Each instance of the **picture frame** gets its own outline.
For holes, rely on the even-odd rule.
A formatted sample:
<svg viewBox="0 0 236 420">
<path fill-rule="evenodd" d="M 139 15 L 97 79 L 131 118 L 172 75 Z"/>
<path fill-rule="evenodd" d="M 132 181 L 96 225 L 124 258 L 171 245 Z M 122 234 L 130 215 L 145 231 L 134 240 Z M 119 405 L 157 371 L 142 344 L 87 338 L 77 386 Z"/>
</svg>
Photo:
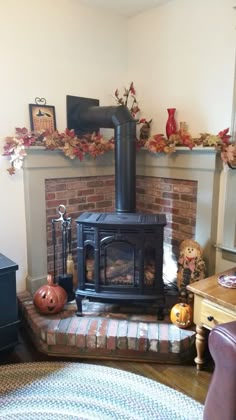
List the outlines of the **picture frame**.
<svg viewBox="0 0 236 420">
<path fill-rule="evenodd" d="M 29 104 L 30 124 L 31 130 L 34 131 L 39 131 L 46 130 L 50 132 L 52 132 L 56 130 L 56 124 L 55 107 L 51 105 L 47 105 L 43 104 L 42 105 L 35 103 L 37 104 Z"/>
</svg>

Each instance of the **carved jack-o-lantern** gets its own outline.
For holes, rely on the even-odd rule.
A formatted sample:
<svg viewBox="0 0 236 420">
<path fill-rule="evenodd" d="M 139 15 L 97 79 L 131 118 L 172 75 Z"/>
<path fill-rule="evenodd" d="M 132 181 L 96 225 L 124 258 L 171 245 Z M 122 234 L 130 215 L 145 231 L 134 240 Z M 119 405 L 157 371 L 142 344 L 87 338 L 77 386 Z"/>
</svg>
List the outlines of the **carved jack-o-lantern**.
<svg viewBox="0 0 236 420">
<path fill-rule="evenodd" d="M 192 310 L 191 306 L 185 303 L 176 303 L 172 308 L 170 314 L 170 318 L 172 323 L 176 325 L 180 328 L 187 328 L 192 324 L 193 316 Z"/>
<path fill-rule="evenodd" d="M 36 292 L 33 299 L 34 304 L 42 314 L 54 314 L 60 312 L 67 300 L 67 296 L 66 292 L 62 287 L 58 285 L 53 283 L 52 276 L 48 275 L 47 277 L 48 285 L 41 286 Z"/>
</svg>

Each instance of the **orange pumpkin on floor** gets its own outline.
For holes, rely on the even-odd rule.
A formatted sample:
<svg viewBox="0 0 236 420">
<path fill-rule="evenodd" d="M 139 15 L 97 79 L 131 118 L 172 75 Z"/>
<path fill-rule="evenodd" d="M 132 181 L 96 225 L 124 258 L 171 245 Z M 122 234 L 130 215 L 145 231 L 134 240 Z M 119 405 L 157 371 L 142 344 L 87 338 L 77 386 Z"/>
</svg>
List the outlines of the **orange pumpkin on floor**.
<svg viewBox="0 0 236 420">
<path fill-rule="evenodd" d="M 187 328 L 192 325 L 193 319 L 193 314 L 191 306 L 185 303 L 178 303 L 173 306 L 171 310 L 170 315 L 171 322 L 180 328 Z"/>
<path fill-rule="evenodd" d="M 48 285 L 41 286 L 36 292 L 33 299 L 34 304 L 42 314 L 54 314 L 60 312 L 65 304 L 67 300 L 67 293 L 62 287 L 58 285 L 53 283 L 52 276 L 48 275 L 47 277 Z"/>
</svg>

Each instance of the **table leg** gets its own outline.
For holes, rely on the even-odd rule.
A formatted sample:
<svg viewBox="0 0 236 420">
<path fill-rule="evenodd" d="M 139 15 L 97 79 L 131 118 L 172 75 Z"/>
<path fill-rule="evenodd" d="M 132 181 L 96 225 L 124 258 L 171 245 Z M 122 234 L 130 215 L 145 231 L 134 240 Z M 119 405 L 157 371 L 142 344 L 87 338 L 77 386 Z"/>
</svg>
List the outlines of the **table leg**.
<svg viewBox="0 0 236 420">
<path fill-rule="evenodd" d="M 195 343 L 196 347 L 197 355 L 194 360 L 196 364 L 197 370 L 201 370 L 202 367 L 205 362 L 204 355 L 205 350 L 206 346 L 206 332 L 205 328 L 199 325 L 197 325 L 196 328 L 196 341 Z"/>
</svg>

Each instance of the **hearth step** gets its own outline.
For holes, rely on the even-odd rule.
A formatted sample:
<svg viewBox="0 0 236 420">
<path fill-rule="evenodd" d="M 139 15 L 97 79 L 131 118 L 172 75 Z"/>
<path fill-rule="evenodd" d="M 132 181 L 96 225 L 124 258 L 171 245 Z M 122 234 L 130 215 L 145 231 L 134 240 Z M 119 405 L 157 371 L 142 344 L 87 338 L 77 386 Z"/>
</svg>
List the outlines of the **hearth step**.
<svg viewBox="0 0 236 420">
<path fill-rule="evenodd" d="M 169 363 L 182 363 L 193 360 L 195 351 L 195 330 L 182 330 L 168 322 L 168 317 L 163 321 L 156 321 L 156 314 L 145 314 L 134 312 L 130 307 L 126 308 L 116 305 L 83 301 L 83 317 L 76 317 L 77 306 L 75 302 L 68 303 L 60 313 L 55 315 L 41 315 L 35 307 L 30 292 L 18 293 L 18 300 L 22 325 L 29 333 L 36 347 L 39 351 L 51 356 L 75 358 L 117 359 Z"/>
</svg>

